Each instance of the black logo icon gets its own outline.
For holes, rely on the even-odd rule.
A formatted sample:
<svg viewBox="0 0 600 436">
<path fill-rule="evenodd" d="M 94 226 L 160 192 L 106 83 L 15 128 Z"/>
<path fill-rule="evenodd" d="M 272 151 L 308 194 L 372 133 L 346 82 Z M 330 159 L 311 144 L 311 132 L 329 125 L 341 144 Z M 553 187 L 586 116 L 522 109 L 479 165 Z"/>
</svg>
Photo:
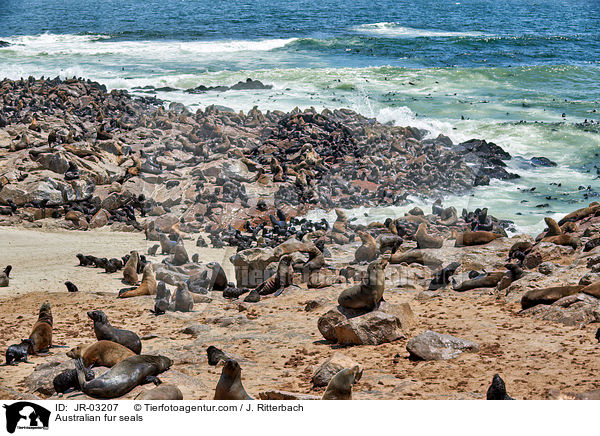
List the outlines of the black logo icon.
<svg viewBox="0 0 600 436">
<path fill-rule="evenodd" d="M 2 405 L 6 410 L 6 428 L 9 433 L 14 433 L 17 428 L 22 429 L 48 429 L 51 412 L 43 407 L 31 402 L 21 401 L 23 402 L 17 402 L 10 405 Z"/>
</svg>

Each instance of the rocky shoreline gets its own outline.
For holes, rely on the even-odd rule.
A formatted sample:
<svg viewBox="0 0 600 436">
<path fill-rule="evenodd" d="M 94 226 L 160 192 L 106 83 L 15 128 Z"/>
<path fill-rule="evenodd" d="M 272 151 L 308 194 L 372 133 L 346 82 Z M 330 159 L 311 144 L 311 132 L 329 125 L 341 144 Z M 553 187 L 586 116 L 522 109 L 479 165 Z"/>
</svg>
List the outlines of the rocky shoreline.
<svg viewBox="0 0 600 436">
<path fill-rule="evenodd" d="M 507 329 L 528 328 L 535 334 L 536 323 L 547 323 L 560 340 L 561 332 L 594 343 L 590 324 L 600 322 L 600 204 L 593 203 L 556 221 L 547 218 L 548 228 L 535 238 L 529 235 L 506 236 L 512 224 L 495 218 L 484 209 L 458 211 L 437 199 L 448 193 L 464 193 L 495 178 L 506 180 L 519 177 L 506 169 L 511 156 L 498 145 L 475 139 L 457 145 L 444 136 L 429 140 L 418 128 L 388 126 L 348 110 L 262 112 L 255 108 L 246 114 L 210 107 L 192 114 L 181 104 L 171 103 L 167 110 L 154 98 L 137 98 L 86 80 L 31 79 L 0 82 L 0 225 L 48 229 L 144 232 L 147 250 L 124 253 L 124 258 L 107 258 L 103 252 L 77 252 L 81 269 L 101 268 L 110 276 L 129 266 L 136 274 L 132 289 L 107 289 L 94 301 L 80 300 L 78 310 L 91 304 L 114 307 L 114 296 L 138 295 L 118 301 L 122 311 L 112 309 L 116 319 L 145 334 L 159 328 L 149 310 L 166 315 L 169 324 L 150 350 L 174 358 L 177 375 L 164 375 L 174 383 L 194 387 L 187 395 L 206 398 L 212 391 L 200 382 L 206 345 L 216 344 L 235 355 L 259 364 L 263 348 L 253 341 L 259 336 L 294 350 L 284 367 L 293 372 L 290 382 L 269 391 L 259 382 L 260 398 L 297 398 L 327 385 L 339 369 L 353 369 L 360 398 L 393 398 L 405 388 L 379 391 L 368 371 L 377 372 L 379 356 L 404 367 L 420 362 L 468 358 L 464 354 L 498 357 L 497 347 L 520 347 L 497 337 L 492 342 L 476 343 L 468 328 L 444 328 L 444 318 L 460 322 L 461 305 L 503 317 Z M 343 209 L 404 204 L 409 195 L 432 199 L 431 213 L 414 207 L 405 216 L 363 226 L 350 222 Z M 62 355 L 55 365 L 37 367 L 23 387 L 2 381 L 16 391 L 50 397 L 49 380 L 73 363 Z M 77 318 L 67 332 L 56 332 L 69 346 L 83 339 L 73 332 L 88 330 L 86 320 Z M 336 209 L 336 222 L 306 220 L 303 216 L 312 208 Z M 236 252 L 229 260 L 207 259 L 201 253 L 208 248 L 233 247 Z M 285 336 L 290 307 L 302 347 Z M 339 345 L 359 348 L 350 358 L 331 355 Z M 44 295 L 8 299 L 2 304 L 14 306 L 22 299 L 37 304 Z M 430 321 L 427 313 L 438 315 L 446 302 L 454 307 L 450 314 Z M 536 156 L 529 164 L 553 166 L 550 160 Z M 199 337 L 191 349 L 179 335 Z M 65 300 L 51 292 L 63 317 Z M 3 332 L 0 342 L 4 347 L 16 340 Z M 318 364 L 303 365 L 306 356 L 318 356 Z M 486 327 L 478 329 L 487 342 L 491 334 Z M 361 293 L 377 296 L 363 305 Z M 245 337 L 242 332 L 248 328 L 262 332 Z M 235 278 L 221 267 L 230 262 Z M 576 389 L 580 378 L 562 387 Z M 400 377 L 392 368 L 384 379 Z M 534 359 L 523 344 L 523 356 Z M 600 388 L 587 382 L 587 391 Z M 514 380 L 508 367 L 502 373 Z M 398 343 L 407 350 L 398 355 Z M 175 340 L 168 338 L 178 328 Z"/>
</svg>

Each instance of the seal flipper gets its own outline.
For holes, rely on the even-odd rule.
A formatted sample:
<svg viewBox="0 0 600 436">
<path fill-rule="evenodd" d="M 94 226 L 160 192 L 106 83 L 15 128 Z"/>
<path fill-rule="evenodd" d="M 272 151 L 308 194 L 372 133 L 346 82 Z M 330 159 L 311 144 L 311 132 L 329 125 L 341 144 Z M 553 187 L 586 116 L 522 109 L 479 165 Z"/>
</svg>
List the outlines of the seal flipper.
<svg viewBox="0 0 600 436">
<path fill-rule="evenodd" d="M 156 385 L 157 386 L 161 384 L 163 382 L 156 376 L 146 376 L 146 377 L 141 384 L 147 384 L 152 383 Z"/>
<path fill-rule="evenodd" d="M 84 389 L 86 382 L 85 367 L 81 358 L 82 357 L 80 357 L 75 360 L 75 368 L 77 372 L 77 376 L 81 390 L 85 392 Z"/>
</svg>

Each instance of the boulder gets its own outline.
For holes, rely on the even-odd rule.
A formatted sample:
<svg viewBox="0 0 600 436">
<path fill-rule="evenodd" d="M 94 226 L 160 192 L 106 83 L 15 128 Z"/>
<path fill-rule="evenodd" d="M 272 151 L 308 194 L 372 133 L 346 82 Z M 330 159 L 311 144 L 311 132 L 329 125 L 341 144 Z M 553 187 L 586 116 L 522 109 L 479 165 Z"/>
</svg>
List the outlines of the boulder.
<svg viewBox="0 0 600 436">
<path fill-rule="evenodd" d="M 359 363 L 358 363 L 346 355 L 340 353 L 336 353 L 325 361 L 315 372 L 312 377 L 312 382 L 315 387 L 326 387 L 329 383 L 333 376 L 343 369 L 358 366 L 359 368 L 358 374 L 362 374 L 362 369 Z"/>
<path fill-rule="evenodd" d="M 91 219 L 89 224 L 89 228 L 93 229 L 105 226 L 107 224 L 110 217 L 110 213 L 104 209 L 100 209 Z"/>
<path fill-rule="evenodd" d="M 274 250 L 270 248 L 252 248 L 239 252 L 230 258 L 231 263 L 234 265 L 237 285 L 238 288 L 251 288 L 255 287 L 271 276 L 268 266 L 279 259 L 274 255 Z"/>
<path fill-rule="evenodd" d="M 569 326 L 575 326 L 582 327 L 590 323 L 600 322 L 600 299 L 581 293 L 561 298 L 551 305 L 546 305 L 540 304 L 522 311 L 521 314 L 528 315 L 538 319 L 555 322 Z"/>
<path fill-rule="evenodd" d="M 406 347 L 412 358 L 419 360 L 448 360 L 456 357 L 463 352 L 479 352 L 479 346 L 477 343 L 445 334 L 442 334 L 428 330 L 409 340 Z"/>
</svg>

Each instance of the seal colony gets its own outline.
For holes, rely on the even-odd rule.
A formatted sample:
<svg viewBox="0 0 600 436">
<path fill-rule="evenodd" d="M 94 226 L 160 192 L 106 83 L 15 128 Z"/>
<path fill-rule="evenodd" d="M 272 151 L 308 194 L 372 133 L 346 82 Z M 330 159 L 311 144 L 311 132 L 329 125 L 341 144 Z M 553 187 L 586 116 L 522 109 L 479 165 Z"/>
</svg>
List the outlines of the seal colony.
<svg viewBox="0 0 600 436">
<path fill-rule="evenodd" d="M 556 221 L 547 216 L 547 229 L 535 238 L 513 234 L 512 222 L 497 219 L 485 208 L 459 212 L 442 201 L 442 194 L 464 192 L 493 178 L 514 178 L 505 168 L 510 155 L 494 144 L 477 139 L 459 145 L 442 136 L 431 140 L 419 128 L 386 126 L 348 110 L 235 113 L 211 107 L 192 113 L 182 105 L 172 104 L 167 109 L 155 99 L 136 99 L 121 91 L 107 92 L 101 85 L 83 80 L 33 79 L 0 82 L 5 124 L 0 129 L 0 222 L 6 225 L 24 224 L 82 230 L 107 229 L 141 233 L 147 239 L 147 251 L 130 246 L 122 258 L 73 252 L 71 259 L 84 273 L 123 281 L 127 288 L 110 284 L 91 290 L 85 281 L 66 276 L 60 281 L 62 293 L 43 304 L 28 340 L 26 334 L 3 337 L 7 370 L 23 370 L 21 363 L 63 357 L 68 368 L 48 378 L 59 392 L 79 391 L 94 398 L 180 399 L 189 387 L 204 385 L 202 398 L 239 399 L 302 395 L 309 391 L 324 399 L 401 397 L 405 388 L 415 397 L 428 390 L 428 368 L 417 368 L 404 348 L 407 340 L 442 341 L 452 352 L 431 350 L 423 360 L 451 357 L 472 365 L 464 349 L 494 361 L 518 340 L 498 321 L 485 319 L 487 309 L 502 307 L 503 322 L 516 330 L 540 323 L 560 323 L 559 329 L 581 325 L 590 342 L 597 342 L 587 324 L 593 323 L 600 294 L 600 204 L 594 202 Z M 421 195 L 433 200 L 429 211 L 414 207 L 404 215 L 360 226 L 348 214 L 350 208 L 406 204 L 408 195 Z M 468 385 L 473 398 L 509 399 L 503 380 L 491 371 L 469 369 L 481 382 L 481 386 Z M 353 346 L 356 362 L 335 363 L 319 386 L 308 385 L 312 368 L 334 357 L 335 343 Z M 480 345 L 452 336 L 458 332 L 473 339 L 471 317 L 502 331 L 511 340 L 484 334 Z M 0 282 L 8 291 L 24 272 L 9 258 Z M 394 379 L 418 379 L 419 388 L 386 385 L 375 377 L 388 370 Z M 304 214 L 315 207 L 335 211 L 335 221 L 305 218 Z M 209 346 L 206 363 L 199 352 L 206 331 L 224 351 Z M 66 354 L 52 349 L 52 334 L 60 334 L 71 349 Z M 232 247 L 233 277 L 225 269 L 222 247 Z M 260 380 L 276 371 L 265 393 L 256 388 Z M 55 324 L 49 304 L 62 310 L 61 320 Z M 515 381 L 509 366 L 494 370 Z M 160 386 L 140 392 L 140 384 L 155 382 Z M 451 395 L 462 396 L 464 385 L 458 382 Z M 87 300 L 96 291 L 98 305 Z M 11 296 L 4 305 L 24 297 Z M 357 376 L 366 363 L 365 378 Z M 20 328 L 20 317 L 10 325 Z"/>
</svg>

